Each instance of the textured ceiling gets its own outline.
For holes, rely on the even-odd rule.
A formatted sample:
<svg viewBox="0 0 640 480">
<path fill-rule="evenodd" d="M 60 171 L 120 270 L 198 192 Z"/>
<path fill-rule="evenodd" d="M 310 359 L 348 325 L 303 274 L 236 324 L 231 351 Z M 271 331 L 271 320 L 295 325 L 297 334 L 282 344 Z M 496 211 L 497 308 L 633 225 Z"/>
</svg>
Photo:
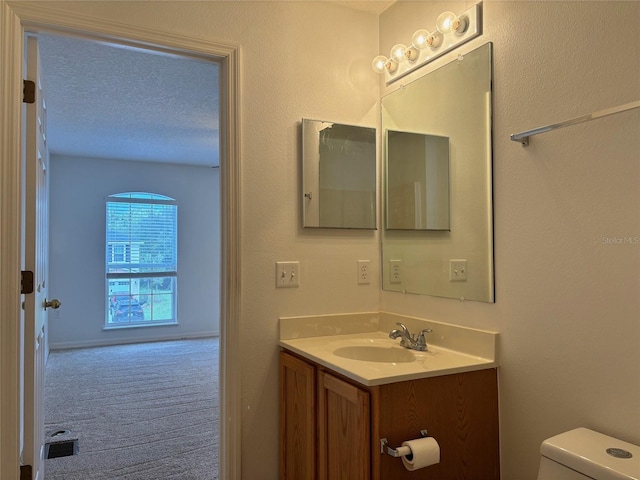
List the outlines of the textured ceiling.
<svg viewBox="0 0 640 480">
<path fill-rule="evenodd" d="M 219 164 L 218 132 L 219 126 L 219 65 L 213 63 L 118 47 L 70 37 L 39 35 L 42 76 L 47 105 L 48 143 L 51 153 L 68 155 L 215 166 Z"/>
</svg>

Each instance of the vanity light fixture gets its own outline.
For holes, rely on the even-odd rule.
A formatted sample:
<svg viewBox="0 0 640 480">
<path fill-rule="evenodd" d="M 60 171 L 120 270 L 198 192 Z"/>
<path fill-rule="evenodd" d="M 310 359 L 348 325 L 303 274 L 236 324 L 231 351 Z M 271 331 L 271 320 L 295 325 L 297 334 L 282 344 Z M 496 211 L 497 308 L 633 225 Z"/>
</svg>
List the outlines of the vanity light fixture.
<svg viewBox="0 0 640 480">
<path fill-rule="evenodd" d="M 421 66 L 450 51 L 481 34 L 481 10 L 482 4 L 481 2 L 458 15 L 452 12 L 444 12 L 437 19 L 435 29 L 431 32 L 425 29 L 420 29 L 413 33 L 409 47 L 399 43 L 392 47 L 389 58 L 382 55 L 375 57 L 372 64 L 374 71 L 385 74 L 385 82 L 389 84 Z"/>
</svg>

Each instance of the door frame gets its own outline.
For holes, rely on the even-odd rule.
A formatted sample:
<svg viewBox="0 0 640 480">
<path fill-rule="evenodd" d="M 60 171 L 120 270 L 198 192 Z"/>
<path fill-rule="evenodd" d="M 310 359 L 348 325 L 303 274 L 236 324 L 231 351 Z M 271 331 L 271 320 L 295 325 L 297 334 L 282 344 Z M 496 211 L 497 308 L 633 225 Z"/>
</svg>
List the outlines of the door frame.
<svg viewBox="0 0 640 480">
<path fill-rule="evenodd" d="M 22 136 L 22 101 L 23 49 L 25 32 L 48 32 L 109 41 L 145 49 L 152 49 L 184 56 L 213 59 L 220 62 L 222 92 L 220 100 L 221 118 L 220 138 L 221 154 L 220 177 L 221 211 L 220 370 L 221 404 L 220 423 L 220 478 L 239 479 L 241 459 L 240 358 L 238 349 L 226 347 L 239 345 L 240 289 L 240 77 L 240 51 L 237 45 L 220 43 L 134 26 L 69 12 L 61 12 L 42 6 L 33 6 L 17 1 L 0 1 L 0 229 L 1 234 L 0 265 L 0 478 L 19 478 L 21 442 L 21 387 L 22 335 L 19 319 L 21 307 L 20 284 L 20 255 L 23 236 L 21 229 L 22 170 L 20 161 L 23 147 Z"/>
</svg>

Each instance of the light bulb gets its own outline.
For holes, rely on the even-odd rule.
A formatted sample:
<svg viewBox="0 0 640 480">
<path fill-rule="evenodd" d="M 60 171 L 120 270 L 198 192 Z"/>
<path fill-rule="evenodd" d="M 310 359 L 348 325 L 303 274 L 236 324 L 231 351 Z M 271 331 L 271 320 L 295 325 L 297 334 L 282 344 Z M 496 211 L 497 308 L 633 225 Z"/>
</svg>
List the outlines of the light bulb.
<svg viewBox="0 0 640 480">
<path fill-rule="evenodd" d="M 412 39 L 412 45 L 419 49 L 424 49 L 427 45 L 427 40 L 429 36 L 429 32 L 424 29 L 419 29 L 413 34 Z"/>
<path fill-rule="evenodd" d="M 391 74 L 395 72 L 397 70 L 398 66 L 398 62 L 393 59 L 388 59 L 385 65 L 386 70 Z"/>
<path fill-rule="evenodd" d="M 438 16 L 436 23 L 436 27 L 438 31 L 444 34 L 451 32 L 453 29 L 453 23 L 456 17 L 456 15 L 452 12 L 444 12 Z"/>
<path fill-rule="evenodd" d="M 392 47 L 390 54 L 390 57 L 397 62 L 399 62 L 405 59 L 405 52 L 407 48 L 405 45 L 401 44 L 397 44 Z"/>
<path fill-rule="evenodd" d="M 456 18 L 453 27 L 456 33 L 461 34 L 465 32 L 466 32 L 469 22 L 468 17 L 465 15 Z"/>
<path fill-rule="evenodd" d="M 427 44 L 433 49 L 437 49 L 442 43 L 443 39 L 443 34 L 438 31 L 434 32 L 428 36 L 427 40 Z"/>
<path fill-rule="evenodd" d="M 419 56 L 419 51 L 412 45 L 413 46 L 407 48 L 405 51 L 405 58 L 411 62 L 414 62 Z"/>
<path fill-rule="evenodd" d="M 372 63 L 372 67 L 375 72 L 379 73 L 383 73 L 386 69 L 387 58 L 385 56 L 379 55 L 374 58 Z"/>
<path fill-rule="evenodd" d="M 460 34 L 465 32 L 467 28 L 468 24 L 468 20 L 466 16 L 458 17 L 452 12 L 444 12 L 437 17 L 436 26 L 437 30 L 443 34 L 454 32 Z"/>
</svg>

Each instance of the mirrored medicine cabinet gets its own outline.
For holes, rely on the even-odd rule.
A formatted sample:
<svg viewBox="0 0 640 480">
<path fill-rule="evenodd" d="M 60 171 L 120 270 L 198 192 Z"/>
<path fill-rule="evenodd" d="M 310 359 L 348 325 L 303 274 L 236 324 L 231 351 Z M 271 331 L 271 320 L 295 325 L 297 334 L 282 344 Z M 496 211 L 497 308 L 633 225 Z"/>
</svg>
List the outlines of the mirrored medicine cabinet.
<svg viewBox="0 0 640 480">
<path fill-rule="evenodd" d="M 376 129 L 372 128 L 318 120 L 302 119 L 302 179 L 303 227 L 332 228 L 376 229 Z"/>
<path fill-rule="evenodd" d="M 384 97 L 381 102 L 382 113 L 384 190 L 382 249 L 383 289 L 402 292 L 489 302 L 494 302 L 493 261 L 492 179 L 492 45 L 488 43 L 401 87 Z"/>
</svg>

